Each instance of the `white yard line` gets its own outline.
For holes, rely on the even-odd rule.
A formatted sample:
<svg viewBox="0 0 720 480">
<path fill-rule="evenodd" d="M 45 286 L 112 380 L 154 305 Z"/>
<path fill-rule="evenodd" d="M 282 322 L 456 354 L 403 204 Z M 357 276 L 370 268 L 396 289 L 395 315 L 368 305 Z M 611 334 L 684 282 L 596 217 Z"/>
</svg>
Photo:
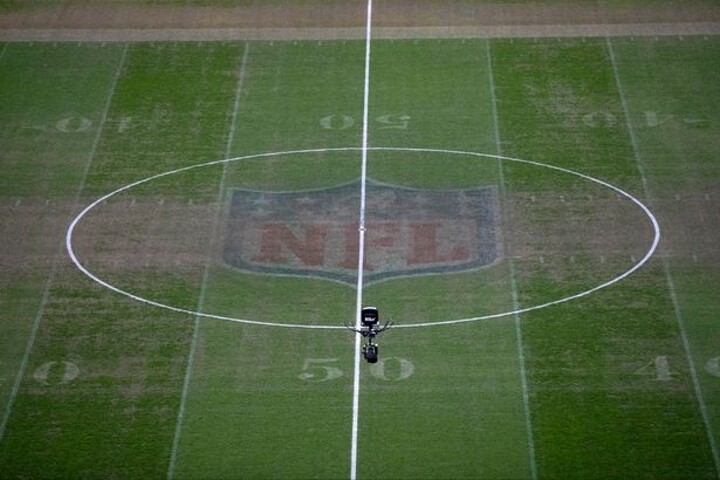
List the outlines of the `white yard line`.
<svg viewBox="0 0 720 480">
<path fill-rule="evenodd" d="M 65 243 L 61 242 L 56 251 L 51 269 L 44 286 L 43 295 L 36 315 L 33 322 L 31 330 L 21 362 L 20 368 L 16 376 L 10 396 L 4 414 L 0 423 L 0 443 L 2 440 L 23 378 L 26 372 L 30 355 L 34 345 L 50 294 L 51 287 L 57 275 L 60 256 Z M 116 86 L 127 56 L 128 45 L 126 44 L 123 49 L 121 57 L 112 80 L 94 140 L 89 151 L 79 186 L 75 195 L 73 206 L 79 204 L 80 196 L 85 187 L 88 173 L 95 156 L 107 118 Z"/>
<path fill-rule="evenodd" d="M 356 319 L 355 328 L 360 329 L 361 319 L 365 249 L 366 186 L 367 174 L 367 155 L 368 149 L 370 69 L 372 27 L 372 0 L 367 0 L 367 10 L 365 40 L 365 62 L 364 85 L 362 146 L 361 153 L 361 187 L 358 234 L 359 239 L 358 256 L 358 271 L 356 305 Z M 350 479 L 355 480 L 357 476 L 359 403 L 361 339 L 359 335 L 355 335 L 355 354 L 353 380 L 352 418 L 350 464 Z"/>
<path fill-rule="evenodd" d="M 534 438 L 529 403 L 529 397 L 522 332 L 521 316 L 515 312 L 514 320 L 522 389 L 529 461 L 529 466 L 532 480 L 537 480 L 537 472 L 535 456 Z M 497 106 L 497 101 L 490 44 L 489 40 L 485 39 L 488 74 L 491 94 L 494 129 L 494 138 L 497 155 L 503 155 Z M 508 265 L 512 296 L 512 306 L 514 311 L 520 311 L 514 261 L 512 257 L 508 256 Z M 502 160 L 498 160 L 499 181 L 501 198 L 506 200 L 506 189 L 504 172 Z"/>
<path fill-rule="evenodd" d="M 184 418 L 187 397 L 191 378 L 201 321 L 201 315 L 195 315 L 193 333 L 190 347 L 174 435 L 167 475 L 168 480 L 173 478 L 175 470 Z M 215 246 L 219 222 L 223 208 L 223 199 L 225 188 L 225 182 L 228 163 L 224 163 L 218 190 L 217 203 L 218 207 L 214 221 L 211 240 L 208 249 L 208 260 L 204 269 L 197 311 L 201 312 L 204 306 L 211 267 L 210 259 Z M 250 48 L 250 44 L 246 42 L 239 70 L 234 102 L 232 117 L 225 150 L 225 158 L 230 158 L 234 141 L 234 135 L 242 90 Z"/>
<path fill-rule="evenodd" d="M 661 261 L 673 306 L 693 384 L 696 398 L 706 431 L 707 438 L 711 449 L 717 475 L 720 479 L 720 458 L 702 389 L 693 359 L 691 347 L 687 333 L 684 319 L 677 296 L 674 282 L 666 255 L 660 255 Z M 640 153 L 638 141 L 633 127 L 625 94 L 621 82 L 615 54 L 611 40 L 608 36 L 606 42 L 615 80 L 632 146 L 637 169 L 640 174 L 644 192 L 648 203 L 652 204 L 652 192 L 648 182 L 642 157 Z"/>
</svg>

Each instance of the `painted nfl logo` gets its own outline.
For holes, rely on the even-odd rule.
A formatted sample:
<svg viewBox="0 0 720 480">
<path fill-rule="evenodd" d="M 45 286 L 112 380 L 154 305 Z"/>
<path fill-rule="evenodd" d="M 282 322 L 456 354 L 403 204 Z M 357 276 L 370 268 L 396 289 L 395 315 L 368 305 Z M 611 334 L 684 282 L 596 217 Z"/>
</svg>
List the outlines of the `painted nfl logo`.
<svg viewBox="0 0 720 480">
<path fill-rule="evenodd" d="M 477 269 L 495 263 L 500 258 L 497 187 L 491 186 L 461 190 L 434 190 L 410 188 L 367 180 L 366 256 L 364 268 L 366 284 L 403 276 L 437 274 Z M 355 285 L 358 259 L 358 208 L 360 197 L 360 181 L 323 189 L 285 192 L 275 192 L 234 189 L 230 198 L 229 218 L 223 253 L 225 263 L 243 271 L 268 274 L 318 277 Z"/>
</svg>

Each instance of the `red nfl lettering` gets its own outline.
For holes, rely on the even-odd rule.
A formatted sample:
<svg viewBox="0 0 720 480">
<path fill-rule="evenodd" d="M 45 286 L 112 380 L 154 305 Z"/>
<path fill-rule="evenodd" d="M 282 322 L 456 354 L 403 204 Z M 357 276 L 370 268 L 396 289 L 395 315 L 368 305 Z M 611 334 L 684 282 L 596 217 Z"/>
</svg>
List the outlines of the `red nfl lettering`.
<svg viewBox="0 0 720 480">
<path fill-rule="evenodd" d="M 329 228 L 328 224 L 301 224 L 299 229 L 303 236 L 297 235 L 292 231 L 288 225 L 277 223 L 263 225 L 262 229 L 260 253 L 254 258 L 258 263 L 278 264 L 287 263 L 287 251 L 295 256 L 303 266 L 319 266 L 324 264 L 325 242 Z"/>
<path fill-rule="evenodd" d="M 438 229 L 442 227 L 442 222 L 421 222 L 410 225 L 412 232 L 412 255 L 408 260 L 408 264 L 412 265 L 454 262 L 468 259 L 469 251 L 466 245 L 454 245 L 448 251 L 440 252 L 438 241 Z"/>
</svg>

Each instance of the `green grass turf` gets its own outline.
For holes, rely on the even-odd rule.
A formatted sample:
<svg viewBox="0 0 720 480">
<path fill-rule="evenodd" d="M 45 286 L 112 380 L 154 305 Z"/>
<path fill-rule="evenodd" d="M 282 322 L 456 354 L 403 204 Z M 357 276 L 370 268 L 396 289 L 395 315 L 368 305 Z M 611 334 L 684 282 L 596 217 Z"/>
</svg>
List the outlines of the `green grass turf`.
<svg viewBox="0 0 720 480">
<path fill-rule="evenodd" d="M 534 425 L 538 450 L 538 468 L 543 476 L 563 478 L 573 474 L 582 477 L 713 477 L 715 471 L 684 354 L 668 286 L 659 260 L 655 260 L 642 272 L 603 293 L 573 305 L 533 313 L 525 316 L 525 335 L 531 384 Z M 512 99 L 500 104 L 501 131 L 509 153 L 551 159 L 596 175 L 644 195 L 605 41 L 540 42 L 524 41 L 502 42 L 495 46 L 499 98 Z M 546 274 L 547 264 L 539 266 L 529 259 L 518 262 L 518 283 L 525 303 L 557 283 L 562 290 L 573 284 L 570 275 L 553 279 Z M 669 381 L 655 381 L 652 375 L 644 379 L 635 375 L 642 366 L 665 354 L 682 374 Z M 596 111 L 609 112 L 619 120 L 594 126 L 582 122 L 584 114 Z M 583 265 L 585 276 L 593 276 L 601 267 L 596 259 Z M 509 184 L 533 189 L 537 185 L 515 180 L 512 170 L 508 172 Z M 543 134 L 527 138 L 533 124 L 538 126 Z"/>
<path fill-rule="evenodd" d="M 74 198 L 83 180 L 83 174 L 121 54 L 122 47 L 87 45 L 52 46 L 48 45 L 4 44 L 2 48 L 3 73 L 0 77 L 0 113 L 3 174 L 0 179 L 0 202 L 2 206 L 3 272 L 0 282 L 0 330 L 0 394 L 1 422 L 11 399 L 16 377 L 21 365 L 26 343 L 44 296 L 55 256 L 60 252 L 62 230 L 72 211 Z M 82 124 L 81 131 L 73 131 Z"/>
<path fill-rule="evenodd" d="M 348 393 L 351 389 L 352 343 L 346 332 L 323 334 L 320 348 L 313 348 L 315 335 L 203 322 L 198 339 L 198 356 L 189 393 L 176 473 L 178 477 L 225 474 L 306 477 L 336 477 L 348 474 Z M 404 360 L 412 363 L 419 373 L 401 381 L 378 379 L 366 369 L 361 411 L 376 411 L 364 420 L 361 434 L 359 471 L 361 475 L 400 477 L 455 475 L 528 476 L 528 458 L 513 323 L 501 322 L 481 329 L 459 329 L 441 335 L 456 351 L 435 367 L 425 353 L 437 340 L 437 333 L 408 333 L 408 339 L 387 339 L 387 350 L 398 368 Z M 459 118 L 477 118 L 465 127 L 470 139 L 463 147 L 476 150 L 481 138 L 493 137 L 482 125 L 490 123 L 489 92 L 484 42 L 463 50 L 455 42 L 377 43 L 377 76 L 399 82 L 381 81 L 373 101 L 380 104 L 396 90 L 404 91 L 399 103 L 387 105 L 387 113 L 373 116 L 380 146 L 385 138 L 403 145 L 447 146 L 425 138 L 435 130 L 436 122 L 457 123 Z M 267 123 L 280 130 L 289 121 L 275 150 L 314 146 L 318 144 L 346 145 L 348 133 L 357 135 L 358 116 L 352 127 L 325 129 L 320 120 L 336 112 L 353 112 L 358 107 L 351 96 L 334 96 L 333 110 L 317 106 L 327 102 L 327 89 L 339 85 L 350 91 L 357 90 L 363 76 L 347 77 L 348 71 L 328 67 L 353 62 L 347 51 L 362 59 L 359 41 L 338 47 L 313 42 L 279 46 L 253 45 L 261 65 L 251 55 L 245 88 L 248 98 L 238 118 L 239 131 Z M 261 279 L 222 270 L 211 275 L 203 310 L 244 317 L 245 311 L 264 321 L 341 324 L 353 320 L 354 292 L 331 283 L 293 279 Z M 511 309 L 505 265 L 490 270 L 449 279 L 441 277 L 391 282 L 367 289 L 367 301 L 382 303 L 387 315 L 405 322 L 471 315 L 477 310 L 462 302 L 448 303 L 447 298 L 472 298 L 475 306 L 483 299 L 500 311 Z M 434 169 L 418 170 L 414 156 L 372 154 L 368 176 L 378 180 L 416 186 L 449 188 L 449 182 Z M 276 173 L 269 187 L 317 188 L 318 178 L 304 179 L 301 164 L 281 159 L 264 167 Z M 454 187 L 486 185 L 498 174 L 497 162 L 481 167 L 461 159 L 452 175 L 474 177 Z M 408 464 L 405 458 L 414 457 L 418 444 L 406 441 L 408 432 L 424 444 L 430 444 L 443 424 L 460 431 L 443 437 L 431 454 Z M 294 111 L 294 102 L 285 102 L 283 113 L 275 121 L 268 108 L 250 108 L 276 102 L 279 78 L 286 98 L 295 99 L 304 113 L 290 122 L 285 113 Z M 297 376 L 310 371 L 321 377 L 324 368 L 339 369 L 344 375 L 310 391 Z M 321 170 L 349 172 L 328 184 L 355 179 L 359 172 L 329 155 L 314 162 Z M 435 107 L 445 101 L 448 90 L 479 99 L 458 112 L 458 104 L 440 113 Z M 254 170 L 242 164 L 229 168 L 227 186 L 243 179 L 242 172 Z M 445 67 L 433 70 L 429 76 L 421 61 L 431 54 L 433 60 L 444 59 Z M 286 446 L 286 438 L 302 438 L 310 447 L 297 450 Z M 463 367 L 462 358 L 474 356 L 485 368 Z M 449 69 L 461 74 L 442 89 L 438 88 Z M 262 301 L 275 290 L 286 300 L 276 305 Z M 390 60 L 399 56 L 411 59 L 403 72 Z M 480 385 L 491 385 L 492 395 L 478 396 Z M 382 438 L 384 449 L 371 455 L 362 452 L 375 451 L 376 438 Z M 383 115 L 390 115 L 391 127 L 402 127 L 405 117 L 408 128 L 386 128 Z M 307 72 L 324 71 L 321 80 Z M 231 455 L 242 447 L 246 456 Z M 413 418 L 412 425 L 405 424 L 406 414 Z M 268 66 L 270 48 L 276 54 Z M 400 129 L 399 136 L 383 132 Z M 419 391 L 424 398 L 414 406 Z M 412 177 L 405 174 L 415 164 Z M 299 147 L 289 142 L 300 138 Z M 290 389 L 275 387 L 284 382 Z M 433 412 L 439 402 L 446 405 Z M 264 77 L 272 71 L 274 79 Z"/>
<path fill-rule="evenodd" d="M 63 260 L 44 312 L 36 343 L 29 360 L 26 380 L 19 393 L 3 440 L 0 467 L 8 476 L 73 476 L 80 475 L 138 477 L 164 475 L 167 469 L 188 344 L 192 326 L 186 319 L 161 311 L 153 311 L 91 287 Z M 223 152 L 226 135 L 213 129 L 213 125 L 228 118 L 234 91 L 234 71 L 243 46 L 200 46 L 194 45 L 137 45 L 129 48 L 103 133 L 87 177 L 87 187 L 82 198 L 88 198 L 121 184 L 175 165 L 219 156 Z M 180 295 L 182 302 L 197 297 L 202 271 L 182 268 L 175 272 L 136 271 L 128 266 L 115 273 L 118 278 L 131 277 L 148 295 L 173 299 Z M 44 387 L 32 377 L 37 368 L 51 361 L 70 361 L 80 369 L 80 380 Z M 189 194 L 182 183 L 169 192 L 182 198 Z M 49 57 L 54 53 L 51 45 L 35 45 Z M 141 121 L 121 129 L 125 117 Z M 118 48 L 106 51 L 118 65 Z M 200 199 L 207 182 L 197 181 Z M 60 242 L 62 229 L 53 234 Z M 80 65 L 82 72 L 92 68 Z M 214 133 L 208 137 L 205 128 Z M 139 102 L 138 91 L 144 92 Z"/>
<path fill-rule="evenodd" d="M 377 41 L 373 44 L 370 144 L 496 152 L 569 168 L 612 182 L 652 204 L 670 242 L 660 252 L 682 252 L 668 260 L 674 291 L 659 257 L 625 281 L 587 298 L 521 316 L 456 326 L 397 329 L 381 336 L 381 364 L 362 365 L 358 473 L 363 478 L 531 478 L 533 462 L 539 478 L 714 478 L 717 472 L 707 434 L 718 430 L 716 343 L 714 284 L 718 272 L 710 241 L 681 248 L 683 208 L 675 204 L 676 193 L 700 195 L 691 206 L 709 217 L 716 198 L 717 107 L 717 39 L 602 39 Z M 296 331 L 202 319 L 194 332 L 193 318 L 137 303 L 93 285 L 63 260 L 53 281 L 26 372 L 0 444 L 0 477 L 140 477 L 173 475 L 178 478 L 237 477 L 343 478 L 349 475 L 354 338 L 346 331 Z M 149 175 L 221 158 L 268 151 L 360 145 L 363 42 L 253 42 L 231 43 L 129 45 L 83 193 L 82 202 Z M 275 191 L 326 188 L 359 178 L 359 152 L 325 153 L 247 160 L 178 174 L 118 195 L 91 213 L 77 231 L 78 252 L 101 277 L 132 292 L 179 307 L 258 320 L 337 325 L 353 320 L 355 289 L 326 280 L 246 274 L 222 265 L 217 244 L 233 187 Z M 497 185 L 508 235 L 505 246 L 514 258 L 474 272 L 390 280 L 365 287 L 365 300 L 399 323 L 434 321 L 512 310 L 514 274 L 520 306 L 526 307 L 582 291 L 627 269 L 650 241 L 647 221 L 596 185 L 540 167 L 439 154 L 370 152 L 368 176 L 379 181 L 435 191 Z M 51 125 L 62 111 L 93 119 L 95 129 L 124 46 L 12 44 L 0 58 L 5 146 L 2 156 L 9 208 L 17 196 L 60 198 L 70 205 L 92 143 L 41 129 L 24 139 L 24 124 Z M 12 302 L 1 330 L 23 347 L 41 291 L 25 281 L 3 279 Z M 709 423 L 702 414 L 676 312 L 681 312 Z M 6 373 L 0 387 L 8 393 L 22 347 L 1 361 Z M 72 90 L 33 73 L 53 61 Z M 608 213 L 607 244 L 582 231 Z M 58 146 L 31 165 L 17 159 L 48 142 Z M 697 238 L 717 238 L 717 230 L 699 221 L 689 225 Z M 42 235 L 62 238 L 62 227 L 41 216 Z M 524 407 L 521 356 L 527 371 L 529 419 Z M 657 112 L 662 124 L 648 127 L 648 111 Z M 31 182 L 33 173 L 48 175 L 46 184 Z M 638 138 L 632 143 L 625 112 Z M 702 123 L 680 122 L 690 114 Z M 44 264 L 31 256 L 33 270 Z"/>
<path fill-rule="evenodd" d="M 683 39 L 656 39 L 640 41 L 613 41 L 619 77 L 622 83 L 633 130 L 637 140 L 637 158 L 644 166 L 650 191 L 659 210 L 669 225 L 665 251 L 671 256 L 667 261 L 667 275 L 676 300 L 676 314 L 682 325 L 697 376 L 698 387 L 706 405 L 707 415 L 717 446 L 720 423 L 718 404 L 720 396 L 718 372 L 714 365 L 718 354 L 717 333 L 714 325 L 718 304 L 715 286 L 718 280 L 716 245 L 719 217 L 707 214 L 707 209 L 717 196 L 718 165 L 716 155 L 718 140 L 716 133 L 718 121 L 718 37 L 694 37 Z"/>
</svg>

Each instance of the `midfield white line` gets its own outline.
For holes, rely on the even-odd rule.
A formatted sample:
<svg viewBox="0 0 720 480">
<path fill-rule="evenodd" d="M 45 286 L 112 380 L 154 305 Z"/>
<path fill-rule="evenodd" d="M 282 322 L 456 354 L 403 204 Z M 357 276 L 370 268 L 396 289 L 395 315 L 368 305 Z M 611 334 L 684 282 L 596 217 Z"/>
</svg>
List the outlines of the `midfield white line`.
<svg viewBox="0 0 720 480">
<path fill-rule="evenodd" d="M 199 314 L 195 316 L 193 332 L 184 380 L 183 387 L 176 425 L 167 475 L 168 480 L 173 478 L 176 464 L 186 405 L 186 401 L 190 383 L 201 322 L 201 317 Z M 218 192 L 217 203 L 218 207 L 214 221 L 211 240 L 208 246 L 208 260 L 205 266 L 198 303 L 197 311 L 202 312 L 204 305 L 211 266 L 210 260 L 216 241 L 218 226 L 222 210 L 225 182 L 228 163 L 223 163 L 223 167 Z M 232 116 L 225 152 L 225 158 L 230 157 L 234 141 L 234 135 L 242 90 L 250 47 L 250 43 L 246 42 L 239 70 Z"/>
<path fill-rule="evenodd" d="M 511 287 L 514 318 L 521 381 L 528 448 L 529 466 L 532 480 L 537 480 L 537 473 L 535 455 L 534 438 L 529 405 L 529 398 L 522 332 L 521 318 L 518 312 L 520 309 L 518 295 L 514 262 L 512 257 L 508 257 L 509 276 Z M 500 132 L 496 93 L 491 53 L 490 42 L 485 39 L 487 64 L 491 94 L 494 129 L 494 138 L 497 154 L 503 156 Z M 502 200 L 506 198 L 506 186 L 502 159 L 498 159 L 499 182 Z"/>
<path fill-rule="evenodd" d="M 359 239 L 358 256 L 358 270 L 356 306 L 356 329 L 360 328 L 361 321 L 362 297 L 365 250 L 366 183 L 367 175 L 368 129 L 369 103 L 370 68 L 372 21 L 372 0 L 368 0 L 367 5 L 364 85 L 363 116 L 363 125 L 361 159 L 361 188 L 358 235 Z M 358 432 L 359 409 L 360 371 L 361 339 L 359 335 L 355 335 L 355 353 L 353 383 L 352 418 L 350 468 L 350 479 L 355 480 L 357 476 Z"/>
<path fill-rule="evenodd" d="M 673 306 L 691 376 L 696 398 L 706 431 L 707 438 L 710 446 L 718 478 L 720 478 L 720 458 L 702 389 L 693 359 L 691 347 L 686 330 L 684 317 L 681 310 L 677 296 L 674 282 L 666 255 L 660 255 L 661 261 Z M 622 108 L 634 153 L 636 166 L 640 174 L 644 192 L 647 198 L 647 202 L 651 204 L 652 192 L 647 179 L 643 162 L 635 132 L 633 128 L 625 95 L 621 83 L 614 50 L 610 38 L 606 36 L 606 43 L 618 92 L 620 96 Z"/>
<path fill-rule="evenodd" d="M 43 294 L 38 311 L 33 322 L 30 335 L 21 361 L 21 365 L 14 382 L 7 406 L 0 424 L 0 443 L 2 441 L 13 407 L 29 362 L 29 357 L 34 345 L 50 294 L 50 289 L 57 276 L 60 255 L 66 242 L 61 242 L 56 251 L 51 269 L 45 284 Z M 74 198 L 73 207 L 79 203 L 81 194 L 85 187 L 88 173 L 95 156 L 107 118 L 116 86 L 127 56 L 128 44 L 125 44 L 109 90 L 93 143 L 90 148 L 79 186 Z"/>
</svg>

